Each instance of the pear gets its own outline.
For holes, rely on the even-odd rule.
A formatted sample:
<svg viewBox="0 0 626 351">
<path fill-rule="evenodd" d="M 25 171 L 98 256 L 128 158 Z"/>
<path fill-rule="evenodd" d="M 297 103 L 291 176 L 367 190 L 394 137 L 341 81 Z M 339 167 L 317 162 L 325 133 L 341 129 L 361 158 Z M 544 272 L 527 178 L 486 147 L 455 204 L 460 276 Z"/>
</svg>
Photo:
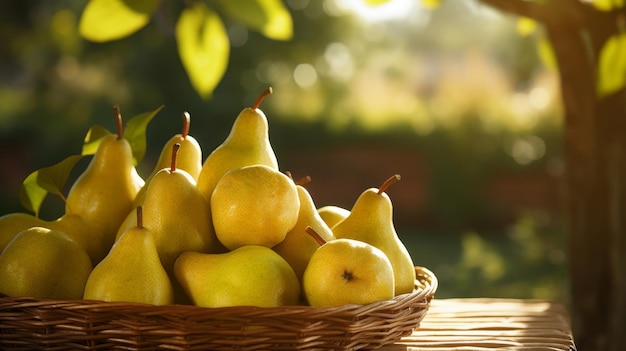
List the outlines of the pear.
<svg viewBox="0 0 626 351">
<path fill-rule="evenodd" d="M 177 157 L 180 146 L 177 142 L 172 149 L 172 161 L 170 167 L 161 170 L 155 174 L 146 191 L 146 196 L 143 206 L 143 225 L 151 229 L 158 253 L 164 268 L 171 276 L 174 263 L 177 257 L 184 251 L 215 252 L 222 249 L 215 235 L 211 219 L 209 204 L 199 192 L 194 179 L 189 173 L 184 170 L 177 168 Z"/>
<path fill-rule="evenodd" d="M 137 217 L 136 226 L 129 228 L 112 247 L 104 259 L 98 263 L 89 276 L 85 288 L 83 298 L 89 300 L 132 302 L 160 305 L 172 304 L 174 300 L 174 291 L 169 277 L 162 265 L 158 254 L 151 230 L 143 226 L 142 210 L 139 206 L 136 211 Z"/>
<path fill-rule="evenodd" d="M 33 215 L 25 213 L 9 213 L 0 217 L 0 253 L 1 253 L 10 240 L 22 231 L 37 226 L 44 226 L 47 222 Z"/>
<path fill-rule="evenodd" d="M 314 252 L 318 249 L 319 245 L 314 238 L 306 232 L 306 227 L 311 227 L 326 241 L 330 241 L 335 239 L 331 229 L 323 220 L 318 213 L 311 195 L 305 187 L 299 183 L 295 183 L 300 203 L 298 219 L 295 225 L 286 235 L 283 241 L 273 247 L 274 251 L 281 255 L 291 266 L 300 280 L 309 261 Z"/>
<path fill-rule="evenodd" d="M 177 168 L 187 171 L 196 181 L 201 170 L 203 161 L 201 148 L 198 142 L 193 136 L 189 135 L 190 123 L 190 114 L 187 112 L 183 112 L 183 124 L 181 133 L 176 134 L 169 139 L 163 147 L 157 162 L 153 170 L 145 180 L 145 184 L 141 189 L 137 195 L 134 202 L 134 208 L 142 204 L 145 198 L 145 192 L 150 182 L 156 173 L 162 169 L 171 166 L 172 146 L 177 143 L 181 145 L 180 146 L 177 157 Z M 131 220 L 134 216 L 130 216 Z"/>
<path fill-rule="evenodd" d="M 396 294 L 410 293 L 414 290 L 416 277 L 414 264 L 408 251 L 397 235 L 393 221 L 393 212 L 392 203 L 389 197 L 385 192 L 389 186 L 400 179 L 400 175 L 394 175 L 385 181 L 378 189 L 374 188 L 366 189 L 357 199 L 350 212 L 349 216 L 331 228 L 336 238 L 346 238 L 358 240 L 368 243 L 382 250 L 388 257 L 392 264 L 395 278 L 395 290 Z"/>
<path fill-rule="evenodd" d="M 284 240 L 286 235 L 297 224 L 300 202 L 296 186 L 291 178 L 269 166 L 263 165 L 252 165 L 231 170 L 226 173 L 217 184 L 210 199 L 211 212 L 216 235 L 219 241 L 230 251 L 245 245 L 261 245 L 271 248 Z"/>
<path fill-rule="evenodd" d="M 132 209 L 134 199 L 144 183 L 134 167 L 131 147 L 128 141 L 122 137 L 122 119 L 118 109 L 115 105 L 115 113 L 117 121 L 117 135 L 111 134 L 104 137 L 85 171 L 76 179 L 67 196 L 65 213 L 76 214 L 82 216 L 85 222 L 89 223 L 91 235 L 90 239 L 97 249 L 90 253 L 93 262 L 97 263 L 105 256 L 113 243 L 118 229 L 126 216 Z"/>
<path fill-rule="evenodd" d="M 86 281 L 92 269 L 92 264 L 89 257 L 82 247 L 75 242 L 70 236 L 63 232 L 42 227 L 32 227 L 18 233 L 7 245 L 0 255 L 0 294 L 11 296 L 27 296 L 54 299 L 78 299 L 82 297 Z"/>
<path fill-rule="evenodd" d="M 217 254 L 207 254 L 190 251 L 181 254 L 176 261 L 174 268 L 175 276 L 190 297 L 196 306 L 210 307 L 248 306 L 273 307 L 297 304 L 300 296 L 300 287 L 299 282 L 293 270 L 283 258 L 271 249 L 263 246 L 253 245 L 246 245 L 229 252 Z"/>
<path fill-rule="evenodd" d="M 348 304 L 366 304 L 393 298 L 395 294 L 395 289 L 393 269 L 388 257 L 379 249 L 367 243 L 351 239 L 338 239 L 326 242 L 309 226 L 306 231 L 317 240 L 319 247 L 312 256 L 303 274 L 302 288 L 308 304 L 315 307 L 330 307 Z"/>
<path fill-rule="evenodd" d="M 205 198 L 209 201 L 214 188 L 221 177 L 229 170 L 255 164 L 263 164 L 278 170 L 278 162 L 269 140 L 267 116 L 258 108 L 265 97 L 273 91 L 269 88 L 261 94 L 252 107 L 243 109 L 235 120 L 228 136 L 220 145 L 211 152 L 204 162 L 198 178 L 198 188 Z"/>
<path fill-rule="evenodd" d="M 317 209 L 319 215 L 326 223 L 331 228 L 339 222 L 347 217 L 350 213 L 350 211 L 342 207 L 335 205 L 327 205 L 321 207 Z"/>
</svg>

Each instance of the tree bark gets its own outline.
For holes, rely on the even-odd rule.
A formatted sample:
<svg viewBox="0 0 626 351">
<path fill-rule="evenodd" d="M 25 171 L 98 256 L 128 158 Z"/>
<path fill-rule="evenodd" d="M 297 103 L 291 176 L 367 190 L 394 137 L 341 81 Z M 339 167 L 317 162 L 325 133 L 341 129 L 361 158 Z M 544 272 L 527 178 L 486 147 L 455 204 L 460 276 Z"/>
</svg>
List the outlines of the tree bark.
<svg viewBox="0 0 626 351">
<path fill-rule="evenodd" d="M 564 134 L 567 188 L 567 227 L 568 231 L 572 325 L 578 350 L 619 351 L 626 345 L 626 248 L 626 185 L 626 93 L 624 89 L 608 97 L 600 98 L 596 92 L 598 57 L 606 40 L 624 26 L 626 7 L 604 13 L 578 1 L 564 0 L 550 0 L 544 4 L 537 2 L 518 0 L 481 0 L 499 9 L 535 19 L 543 23 L 555 53 L 559 68 L 562 96 L 565 112 Z"/>
</svg>

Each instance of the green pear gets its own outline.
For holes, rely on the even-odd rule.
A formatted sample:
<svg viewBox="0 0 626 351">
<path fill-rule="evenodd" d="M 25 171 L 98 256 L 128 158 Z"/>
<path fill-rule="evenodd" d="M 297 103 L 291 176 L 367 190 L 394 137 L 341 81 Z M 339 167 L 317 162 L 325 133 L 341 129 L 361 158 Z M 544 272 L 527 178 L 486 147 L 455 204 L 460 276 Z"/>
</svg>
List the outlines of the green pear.
<svg viewBox="0 0 626 351">
<path fill-rule="evenodd" d="M 89 276 L 85 288 L 83 298 L 89 300 L 116 301 L 144 303 L 158 305 L 165 305 L 174 303 L 174 293 L 171 281 L 160 260 L 151 230 L 143 226 L 141 206 L 137 208 L 136 226 L 127 229 L 120 239 L 114 243 L 106 257 L 98 263 Z"/>
<path fill-rule="evenodd" d="M 310 226 L 326 241 L 330 241 L 335 239 L 331 229 L 323 220 L 318 213 L 311 195 L 305 187 L 299 184 L 296 184 L 300 205 L 297 223 L 286 235 L 283 241 L 273 247 L 274 251 L 281 255 L 291 266 L 300 280 L 309 261 L 314 252 L 318 249 L 319 245 L 314 238 L 306 232 L 306 228 Z"/>
<path fill-rule="evenodd" d="M 122 118 L 116 106 L 116 113 L 118 133 L 105 136 L 85 171 L 76 179 L 69 192 L 66 202 L 66 213 L 81 215 L 90 226 L 91 230 L 91 239 L 99 250 L 90 255 L 94 264 L 100 261 L 107 253 L 114 241 L 117 230 L 127 215 L 132 209 L 134 199 L 144 183 L 134 167 L 131 147 L 128 141 L 122 137 Z"/>
<path fill-rule="evenodd" d="M 286 175 L 266 165 L 252 165 L 230 170 L 224 175 L 217 184 L 210 199 L 211 213 L 216 235 L 219 241 L 227 248 L 232 250 L 245 245 L 262 245 L 270 248 L 280 243 L 297 222 L 300 204 L 297 188 L 293 180 Z"/>
<path fill-rule="evenodd" d="M 297 304 L 300 296 L 300 287 L 299 282 L 293 270 L 283 258 L 271 249 L 263 246 L 253 245 L 247 245 L 226 253 L 214 254 L 207 254 L 190 251 L 181 254 L 176 261 L 174 268 L 175 276 L 190 297 L 195 305 L 207 307 L 249 306 L 274 307 Z"/>
<path fill-rule="evenodd" d="M 172 162 L 170 168 L 165 168 L 156 173 L 146 191 L 146 196 L 143 206 L 143 223 L 145 227 L 150 228 L 160 258 L 164 268 L 171 276 L 174 263 L 177 257 L 184 251 L 214 252 L 221 249 L 214 232 L 210 214 L 209 204 L 199 192 L 194 179 L 187 171 L 177 168 L 177 156 L 180 145 L 175 143 L 172 150 Z"/>
<path fill-rule="evenodd" d="M 408 251 L 397 235 L 393 221 L 393 209 L 391 200 L 385 192 L 389 186 L 400 179 L 400 175 L 394 175 L 385 181 L 378 189 L 374 188 L 366 189 L 358 198 L 352 208 L 349 216 L 331 228 L 336 238 L 346 238 L 358 240 L 368 243 L 382 250 L 388 257 L 392 264 L 395 278 L 395 291 L 397 295 L 414 291 L 416 277 L 414 264 Z"/>
<path fill-rule="evenodd" d="M 177 157 L 177 168 L 187 171 L 196 181 L 201 170 L 203 161 L 201 148 L 198 142 L 193 136 L 189 135 L 190 123 L 190 114 L 184 111 L 183 116 L 183 125 L 181 133 L 176 134 L 169 139 L 163 147 L 157 162 L 152 172 L 145 180 L 145 184 L 138 193 L 135 199 L 133 209 L 142 204 L 145 198 L 145 192 L 151 180 L 157 172 L 164 168 L 170 167 L 171 163 L 172 148 L 177 142 L 180 146 Z"/>
<path fill-rule="evenodd" d="M 326 223 L 331 228 L 342 220 L 346 218 L 350 213 L 350 211 L 342 207 L 335 205 L 327 205 L 319 208 L 317 210 L 320 216 Z"/>
<path fill-rule="evenodd" d="M 350 304 L 366 304 L 393 298 L 395 294 L 395 289 L 393 269 L 388 257 L 379 249 L 367 243 L 351 239 L 338 239 L 326 242 L 310 226 L 307 231 L 318 243 L 319 247 L 312 256 L 304 272 L 302 283 L 302 288 L 308 304 L 315 307 L 329 307 Z"/>
<path fill-rule="evenodd" d="M 198 188 L 205 198 L 209 201 L 214 188 L 221 177 L 229 170 L 255 164 L 263 164 L 278 170 L 278 162 L 269 140 L 267 119 L 264 113 L 258 108 L 264 97 L 272 92 L 270 87 L 260 96 L 252 107 L 243 109 L 235 120 L 228 136 L 220 145 L 211 152 L 204 162 L 202 169 L 198 177 Z"/>
<path fill-rule="evenodd" d="M 0 217 L 0 253 L 1 253 L 10 240 L 22 231 L 37 226 L 45 226 L 45 221 L 33 215 L 25 213 L 9 213 Z"/>
<path fill-rule="evenodd" d="M 7 245 L 0 255 L 0 294 L 11 296 L 27 296 L 54 299 L 78 299 L 82 297 L 86 281 L 92 269 L 92 264 L 89 257 L 82 247 L 75 242 L 70 236 L 63 232 L 42 227 L 32 227 L 18 233 Z"/>
</svg>

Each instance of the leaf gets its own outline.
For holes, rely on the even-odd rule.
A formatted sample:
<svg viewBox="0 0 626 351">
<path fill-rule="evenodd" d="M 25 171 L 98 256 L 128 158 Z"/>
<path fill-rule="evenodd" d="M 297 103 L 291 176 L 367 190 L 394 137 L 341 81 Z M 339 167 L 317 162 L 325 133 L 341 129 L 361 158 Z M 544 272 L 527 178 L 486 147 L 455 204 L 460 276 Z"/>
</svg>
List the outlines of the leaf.
<svg viewBox="0 0 626 351">
<path fill-rule="evenodd" d="M 128 121 L 124 130 L 123 137 L 128 140 L 132 150 L 134 165 L 137 165 L 143 158 L 145 154 L 147 146 L 146 133 L 148 124 L 164 106 L 162 105 L 152 111 L 147 112 L 134 116 Z"/>
<path fill-rule="evenodd" d="M 52 193 L 64 198 L 62 191 L 71 172 L 76 163 L 84 156 L 81 155 L 73 155 L 66 158 L 60 162 L 54 165 L 40 169 L 30 174 L 23 182 L 20 192 L 20 199 L 25 208 L 33 212 L 38 216 L 42 204 L 48 193 Z"/>
<path fill-rule="evenodd" d="M 606 96 L 618 91 L 626 86 L 626 33 L 612 36 L 607 41 L 600 52 L 598 62 L 598 69 L 597 94 L 601 97 Z"/>
<path fill-rule="evenodd" d="M 176 24 L 175 32 L 179 55 L 193 87 L 205 99 L 210 98 L 213 91 L 222 78 L 227 68 L 230 50 L 229 41 L 223 22 L 214 11 L 201 2 L 196 2 L 183 10 Z"/>
<path fill-rule="evenodd" d="M 81 155 L 91 155 L 95 154 L 100 143 L 103 137 L 104 137 L 112 133 L 104 127 L 97 125 L 93 125 L 88 131 L 84 139 L 82 148 Z"/>
<path fill-rule="evenodd" d="M 437 8 L 440 6 L 441 2 L 441 0 L 421 0 L 421 5 L 426 9 L 432 10 Z"/>
<path fill-rule="evenodd" d="M 152 15 L 156 10 L 159 3 L 159 0 L 90 0 L 84 9 L 79 22 L 79 32 L 83 38 L 96 42 L 105 42 L 120 39 L 130 35 L 147 25 Z"/>
<path fill-rule="evenodd" d="M 526 17 L 520 17 L 517 22 L 517 32 L 520 36 L 525 37 L 529 36 L 537 30 L 537 22 L 534 20 L 530 18 Z"/>
<path fill-rule="evenodd" d="M 364 0 L 364 1 L 367 5 L 372 6 L 383 4 L 389 2 L 389 0 Z"/>
<path fill-rule="evenodd" d="M 548 39 L 544 36 L 539 39 L 537 43 L 537 48 L 539 57 L 545 67 L 550 68 L 548 69 L 558 70 L 558 62 L 555 55 L 552 45 Z"/>
<path fill-rule="evenodd" d="M 281 0 L 221 0 L 220 4 L 222 8 L 229 17 L 244 24 L 250 28 L 259 32 L 268 38 L 276 40 L 290 40 L 293 36 L 293 21 L 290 13 Z"/>
</svg>

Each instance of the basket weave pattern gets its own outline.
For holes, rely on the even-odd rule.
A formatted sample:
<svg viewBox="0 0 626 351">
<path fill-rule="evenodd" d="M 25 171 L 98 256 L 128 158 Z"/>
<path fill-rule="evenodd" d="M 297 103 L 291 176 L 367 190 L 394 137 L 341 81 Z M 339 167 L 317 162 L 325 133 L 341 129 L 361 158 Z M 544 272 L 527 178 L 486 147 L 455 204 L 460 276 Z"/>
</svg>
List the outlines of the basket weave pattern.
<svg viewBox="0 0 626 351">
<path fill-rule="evenodd" d="M 400 295 L 392 299 L 364 305 L 346 305 L 337 307 L 317 308 L 306 306 L 290 306 L 273 308 L 244 306 L 240 307 L 206 308 L 183 305 L 156 306 L 143 304 L 76 300 L 53 300 L 24 297 L 0 297 L 0 349 L 21 350 L 107 350 L 115 349 L 136 350 L 164 349 L 181 350 L 342 350 L 375 349 L 394 342 L 412 333 L 426 314 L 437 287 L 437 280 L 433 273 L 423 267 L 416 267 L 416 288 L 412 293 Z"/>
</svg>

